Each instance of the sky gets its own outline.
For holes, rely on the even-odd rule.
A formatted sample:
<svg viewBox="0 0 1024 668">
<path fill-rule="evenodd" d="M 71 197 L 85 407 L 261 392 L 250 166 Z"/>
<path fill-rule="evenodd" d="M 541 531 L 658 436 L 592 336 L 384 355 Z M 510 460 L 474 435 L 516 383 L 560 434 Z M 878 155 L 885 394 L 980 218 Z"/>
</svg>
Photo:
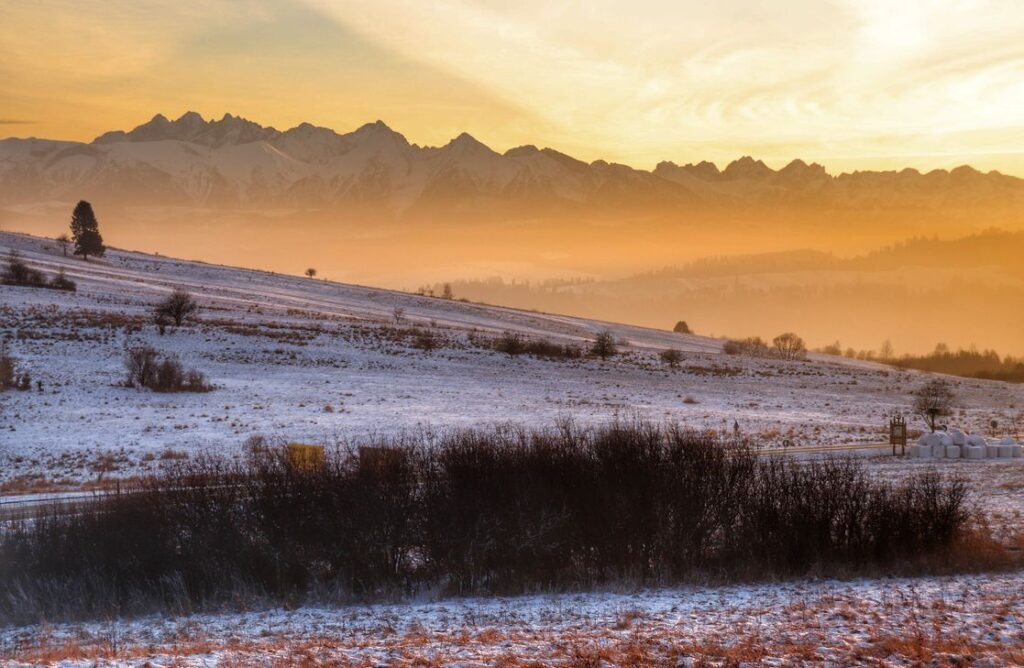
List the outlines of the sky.
<svg viewBox="0 0 1024 668">
<path fill-rule="evenodd" d="M 962 163 L 1024 176 L 1024 5 L 1018 0 L 718 0 L 658 0 L 563 2 L 555 0 L 276 0 L 175 0 L 0 0 L 0 136 L 34 136 L 88 141 L 110 129 L 131 129 L 159 112 L 174 118 L 189 109 L 214 118 L 230 112 L 283 130 L 306 120 L 344 132 L 379 118 L 417 144 L 440 145 L 465 130 L 499 151 L 526 143 L 552 147 L 586 160 L 605 159 L 651 169 L 659 160 L 725 162 L 749 153 L 777 167 L 796 157 L 821 162 L 832 170 L 951 167 Z"/>
</svg>

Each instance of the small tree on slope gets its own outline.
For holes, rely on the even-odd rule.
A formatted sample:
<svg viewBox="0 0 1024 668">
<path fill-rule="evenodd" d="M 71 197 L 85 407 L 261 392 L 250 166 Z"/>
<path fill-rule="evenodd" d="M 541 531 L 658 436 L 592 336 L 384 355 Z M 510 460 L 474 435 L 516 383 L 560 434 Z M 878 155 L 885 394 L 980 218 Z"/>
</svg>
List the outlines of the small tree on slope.
<svg viewBox="0 0 1024 668">
<path fill-rule="evenodd" d="M 74 209 L 70 225 L 72 234 L 72 239 L 75 245 L 74 254 L 81 255 L 86 261 L 90 255 L 101 257 L 105 254 L 105 248 L 102 237 L 98 230 L 98 223 L 90 203 L 85 201 L 80 201 Z"/>
<path fill-rule="evenodd" d="M 941 378 L 935 378 L 926 383 L 914 392 L 914 411 L 924 419 L 931 432 L 935 432 L 938 420 L 941 417 L 950 415 L 956 398 L 954 391 L 949 382 Z"/>
</svg>

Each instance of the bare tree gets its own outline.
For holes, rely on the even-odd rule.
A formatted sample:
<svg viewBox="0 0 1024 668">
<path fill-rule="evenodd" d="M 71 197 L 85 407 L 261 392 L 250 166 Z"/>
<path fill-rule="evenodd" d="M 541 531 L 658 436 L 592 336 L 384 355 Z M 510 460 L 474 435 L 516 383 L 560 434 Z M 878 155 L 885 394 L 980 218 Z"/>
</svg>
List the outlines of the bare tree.
<svg viewBox="0 0 1024 668">
<path fill-rule="evenodd" d="M 170 322 L 179 327 L 198 310 L 198 306 L 190 294 L 181 288 L 176 288 L 166 299 L 154 308 L 154 321 L 160 326 L 161 322 L 165 325 Z"/>
<path fill-rule="evenodd" d="M 804 340 L 793 332 L 788 332 L 779 335 L 773 339 L 773 343 L 776 353 L 780 358 L 788 360 L 803 359 L 806 355 L 807 349 Z"/>
<path fill-rule="evenodd" d="M 591 347 L 591 354 L 603 360 L 605 360 L 617 354 L 617 345 L 614 336 L 611 331 L 605 330 L 598 334 Z"/>
<path fill-rule="evenodd" d="M 450 300 L 454 298 L 453 291 L 452 287 L 450 283 L 444 283 L 442 291 L 442 298 Z"/>
<path fill-rule="evenodd" d="M 57 244 L 61 247 L 63 256 L 67 257 L 67 252 L 71 241 L 67 233 L 62 233 L 56 238 Z"/>
<path fill-rule="evenodd" d="M 955 393 L 950 383 L 942 378 L 934 378 L 920 387 L 913 393 L 914 401 L 913 407 L 916 413 L 924 419 L 931 432 L 935 432 L 939 418 L 950 415 L 956 398 Z"/>
<path fill-rule="evenodd" d="M 682 355 L 680 351 L 675 349 L 667 349 L 662 351 L 660 355 L 661 360 L 667 364 L 671 369 L 677 369 L 681 363 Z"/>
<path fill-rule="evenodd" d="M 401 306 L 395 306 L 392 312 L 393 319 L 396 324 L 400 324 L 404 319 L 405 311 Z"/>
<path fill-rule="evenodd" d="M 880 349 L 879 354 L 879 358 L 884 361 L 892 360 L 895 356 L 894 348 L 890 340 L 886 339 L 883 343 Z"/>
<path fill-rule="evenodd" d="M 314 278 L 317 274 L 317 270 L 315 268 L 311 267 L 305 270 L 305 275 L 310 278 Z"/>
</svg>

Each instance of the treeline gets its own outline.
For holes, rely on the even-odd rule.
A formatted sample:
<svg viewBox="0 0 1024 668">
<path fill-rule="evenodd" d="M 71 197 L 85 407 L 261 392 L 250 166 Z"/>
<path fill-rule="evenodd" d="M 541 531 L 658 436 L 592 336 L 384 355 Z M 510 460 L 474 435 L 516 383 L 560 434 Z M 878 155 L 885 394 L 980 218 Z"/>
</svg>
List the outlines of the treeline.
<svg viewBox="0 0 1024 668">
<path fill-rule="evenodd" d="M 648 423 L 618 423 L 586 430 L 567 424 L 544 430 L 495 428 L 372 441 L 327 452 L 324 462 L 293 461 L 281 450 L 256 444 L 244 464 L 209 458 L 189 460 L 127 494 L 6 528 L 0 536 L 0 622 L 28 623 L 78 617 L 111 617 L 157 611 L 184 612 L 221 607 L 379 599 L 431 591 L 460 594 L 510 593 L 584 588 L 612 583 L 663 584 L 694 579 L 747 579 L 877 572 L 906 572 L 987 567 L 976 552 L 958 562 L 958 548 L 969 537 L 964 485 L 924 471 L 899 482 L 872 477 L 857 460 L 804 461 L 765 458 L 711 435 Z"/>
<path fill-rule="evenodd" d="M 897 367 L 975 378 L 1006 381 L 1019 383 L 1024 381 L 1024 359 L 1008 356 L 1002 357 L 995 351 L 960 350 L 950 351 L 941 345 L 932 353 L 920 356 L 905 355 L 889 362 Z"/>
</svg>

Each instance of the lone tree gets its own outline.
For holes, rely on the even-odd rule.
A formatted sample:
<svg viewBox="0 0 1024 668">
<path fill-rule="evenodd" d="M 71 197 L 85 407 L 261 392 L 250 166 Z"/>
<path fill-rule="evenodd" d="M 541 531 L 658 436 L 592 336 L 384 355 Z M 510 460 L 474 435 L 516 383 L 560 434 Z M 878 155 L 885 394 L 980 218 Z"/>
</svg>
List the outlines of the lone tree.
<svg viewBox="0 0 1024 668">
<path fill-rule="evenodd" d="M 931 432 L 935 432 L 939 417 L 951 415 L 953 406 L 956 396 L 949 382 L 941 378 L 936 378 L 929 381 L 916 390 L 913 395 L 914 399 L 914 409 L 925 421 Z"/>
<path fill-rule="evenodd" d="M 670 368 L 675 369 L 679 367 L 682 360 L 682 355 L 680 351 L 675 349 L 666 349 L 660 353 L 660 357 L 663 362 L 667 364 Z"/>
<path fill-rule="evenodd" d="M 686 321 L 681 320 L 676 323 L 673 329 L 673 332 L 683 334 L 693 334 L 691 329 Z"/>
<path fill-rule="evenodd" d="M 67 257 L 67 251 L 71 241 L 69 237 L 66 233 L 62 233 L 56 238 L 57 244 L 61 247 L 63 256 Z"/>
<path fill-rule="evenodd" d="M 598 334 L 593 343 L 591 350 L 591 354 L 603 360 L 605 360 L 617 354 L 617 346 L 613 335 L 611 331 L 605 330 Z"/>
<path fill-rule="evenodd" d="M 317 270 L 314 268 L 310 267 L 305 270 L 305 275 L 310 278 L 314 278 L 317 274 Z"/>
<path fill-rule="evenodd" d="M 807 350 L 804 340 L 793 332 L 788 332 L 779 335 L 773 339 L 773 344 L 777 355 L 783 359 L 790 360 L 803 359 L 806 355 Z"/>
<path fill-rule="evenodd" d="M 90 255 L 101 257 L 105 254 L 105 247 L 98 229 L 98 223 L 90 203 L 85 201 L 80 201 L 74 209 L 70 225 L 73 241 L 75 245 L 74 255 L 81 255 L 86 261 Z"/>
<path fill-rule="evenodd" d="M 442 291 L 442 298 L 445 299 L 450 300 L 454 298 L 453 290 L 450 283 L 444 283 Z"/>
<path fill-rule="evenodd" d="M 199 309 L 189 292 L 177 287 L 167 298 L 156 306 L 154 310 L 154 320 L 158 326 L 164 327 L 168 323 L 173 323 L 175 327 L 179 327 Z"/>
</svg>

